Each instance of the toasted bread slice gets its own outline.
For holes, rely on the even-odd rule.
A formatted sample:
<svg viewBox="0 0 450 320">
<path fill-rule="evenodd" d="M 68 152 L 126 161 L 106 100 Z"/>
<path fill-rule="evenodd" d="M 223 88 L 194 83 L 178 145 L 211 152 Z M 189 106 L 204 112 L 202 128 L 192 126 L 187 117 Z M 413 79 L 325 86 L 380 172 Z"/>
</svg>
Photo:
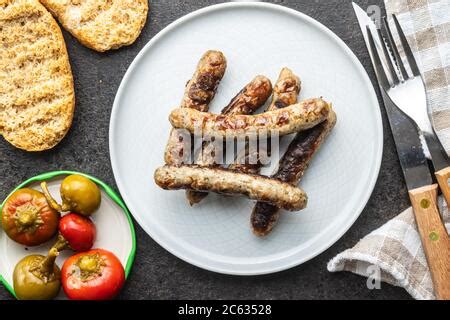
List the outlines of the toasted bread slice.
<svg viewBox="0 0 450 320">
<path fill-rule="evenodd" d="M 49 12 L 42 6 L 38 0 L 0 0 L 0 134 L 8 141 L 16 147 L 29 151 L 40 151 L 52 148 L 64 137 L 71 125 L 74 111 L 75 99 L 72 75 L 67 52 L 61 30 Z"/>
<path fill-rule="evenodd" d="M 148 0 L 40 0 L 43 5 L 56 17 L 63 26 L 83 44 L 90 48 L 101 52 L 132 44 L 139 35 L 146 21 L 148 9 Z"/>
</svg>

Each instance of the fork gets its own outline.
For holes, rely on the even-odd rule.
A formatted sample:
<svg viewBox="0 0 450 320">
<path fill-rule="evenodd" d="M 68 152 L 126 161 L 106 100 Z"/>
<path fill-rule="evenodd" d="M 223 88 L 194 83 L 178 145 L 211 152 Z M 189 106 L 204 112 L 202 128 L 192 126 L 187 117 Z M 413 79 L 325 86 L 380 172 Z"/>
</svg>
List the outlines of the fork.
<svg viewBox="0 0 450 320">
<path fill-rule="evenodd" d="M 383 95 L 385 103 L 400 110 L 416 124 L 418 131 L 424 138 L 430 152 L 437 180 L 440 188 L 443 193 L 448 205 L 450 205 L 450 188 L 448 182 L 450 175 L 450 161 L 434 131 L 428 113 L 425 87 L 414 57 L 404 34 L 395 15 L 392 16 L 412 75 L 408 73 L 399 53 L 399 47 L 395 42 L 387 18 L 382 19 L 387 39 L 383 36 L 381 29 L 377 29 L 377 41 L 375 41 L 371 29 L 366 25 L 368 46 Z M 403 171 L 418 229 L 431 274 L 437 299 L 450 299 L 450 239 L 441 219 L 436 202 L 438 188 L 437 184 L 433 184 L 430 169 L 427 165 L 423 150 L 413 143 L 400 146 L 397 144 L 400 162 Z M 391 122 L 391 131 L 399 133 L 399 127 Z M 387 49 L 389 44 L 391 50 Z M 391 100 L 386 99 L 387 95 Z"/>
<path fill-rule="evenodd" d="M 400 56 L 398 46 L 395 41 L 390 28 L 387 18 L 383 17 L 383 25 L 387 39 L 383 35 L 381 30 L 377 28 L 377 35 L 380 41 L 375 42 L 371 30 L 367 27 L 368 38 L 373 54 L 375 70 L 379 77 L 379 81 L 382 88 L 396 106 L 415 123 L 418 128 L 419 132 L 424 138 L 432 159 L 436 177 L 446 200 L 447 204 L 450 209 L 450 190 L 448 182 L 450 174 L 449 160 L 447 154 L 435 132 L 431 123 L 428 110 L 426 92 L 424 83 L 413 54 L 403 31 L 395 14 L 392 16 L 400 41 L 400 43 L 403 48 L 409 68 L 412 74 L 409 74 Z M 379 42 L 381 48 L 376 47 Z M 380 56 L 384 57 L 383 61 Z"/>
</svg>

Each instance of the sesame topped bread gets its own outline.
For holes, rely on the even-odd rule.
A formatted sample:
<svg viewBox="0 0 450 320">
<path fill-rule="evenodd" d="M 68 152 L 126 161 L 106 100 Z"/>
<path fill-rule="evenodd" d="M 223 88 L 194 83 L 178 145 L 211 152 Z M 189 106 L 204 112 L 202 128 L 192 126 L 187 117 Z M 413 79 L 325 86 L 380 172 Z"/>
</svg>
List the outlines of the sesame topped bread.
<svg viewBox="0 0 450 320">
<path fill-rule="evenodd" d="M 73 116 L 75 101 L 72 75 L 69 60 L 61 30 L 49 12 L 36 0 L 0 0 L 0 134 L 8 141 L 16 147 L 29 151 L 40 151 L 52 148 L 64 137 L 71 125 Z"/>
<path fill-rule="evenodd" d="M 40 0 L 43 5 L 56 17 L 63 26 L 83 44 L 90 48 L 101 52 L 132 44 L 139 35 L 146 21 L 148 9 L 148 0 Z"/>
</svg>

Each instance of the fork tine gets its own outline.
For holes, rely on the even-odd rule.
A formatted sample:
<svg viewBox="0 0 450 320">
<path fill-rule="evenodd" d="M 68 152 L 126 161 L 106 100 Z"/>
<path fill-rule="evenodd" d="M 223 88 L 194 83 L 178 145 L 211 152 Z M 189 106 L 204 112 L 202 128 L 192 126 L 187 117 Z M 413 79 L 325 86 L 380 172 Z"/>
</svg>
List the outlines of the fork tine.
<svg viewBox="0 0 450 320">
<path fill-rule="evenodd" d="M 388 41 L 394 55 L 396 63 L 400 70 L 402 76 L 404 80 L 407 80 L 409 77 L 402 60 L 398 51 L 397 46 L 394 41 L 390 27 L 386 16 L 383 17 L 383 22 L 387 35 Z"/>
<path fill-rule="evenodd" d="M 370 49 L 372 55 L 374 68 L 378 76 L 380 85 L 385 89 L 389 88 L 391 86 L 390 85 L 383 67 L 377 48 L 376 48 L 372 33 L 369 27 L 370 26 L 366 26 L 366 32 L 367 32 Z"/>
<path fill-rule="evenodd" d="M 406 38 L 405 34 L 404 34 L 402 29 L 395 14 L 392 15 L 399 37 L 401 42 L 406 56 L 410 66 L 412 72 L 414 76 L 420 76 L 420 72 L 419 70 L 413 54 Z"/>
<path fill-rule="evenodd" d="M 392 61 L 382 34 L 380 29 L 377 29 L 377 32 L 385 59 L 388 66 L 389 72 L 390 70 L 390 75 L 393 81 L 394 86 L 395 85 L 399 83 L 399 79 L 398 78 L 397 73 L 392 63 Z"/>
</svg>

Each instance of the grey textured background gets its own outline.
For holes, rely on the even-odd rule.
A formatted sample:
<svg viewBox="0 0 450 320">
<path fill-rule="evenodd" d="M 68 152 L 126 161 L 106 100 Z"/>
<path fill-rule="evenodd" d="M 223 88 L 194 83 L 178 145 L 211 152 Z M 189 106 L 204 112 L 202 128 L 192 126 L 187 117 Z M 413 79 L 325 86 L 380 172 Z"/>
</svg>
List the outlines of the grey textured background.
<svg viewBox="0 0 450 320">
<path fill-rule="evenodd" d="M 157 244 L 136 224 L 137 238 L 137 252 L 134 268 L 119 298 L 126 299 L 409 299 L 408 294 L 404 290 L 383 283 L 381 290 L 367 290 L 365 278 L 348 273 L 330 274 L 326 269 L 326 263 L 339 252 L 354 245 L 358 240 L 387 221 L 408 206 L 408 199 L 391 134 L 388 130 L 385 114 L 383 110 L 384 132 L 384 153 L 380 174 L 373 194 L 362 214 L 349 231 L 331 248 L 314 259 L 290 270 L 270 275 L 253 277 L 235 277 L 212 273 L 187 264 L 164 250 Z M 0 138 L 0 199 L 5 198 L 12 188 L 25 179 L 43 172 L 61 169 L 82 171 L 98 177 L 116 189 L 109 158 L 108 141 L 108 130 L 110 113 L 116 91 L 127 68 L 139 51 L 157 32 L 176 19 L 197 9 L 224 1 L 202 0 L 179 1 L 175 0 L 151 0 L 148 21 L 140 37 L 132 46 L 115 51 L 100 54 L 83 47 L 68 33 L 64 32 L 74 76 L 77 104 L 73 126 L 65 139 L 53 150 L 41 153 L 27 153 L 16 149 Z M 296 9 L 318 20 L 338 35 L 354 52 L 367 70 L 371 79 L 375 79 L 364 43 L 349 0 L 277 0 L 272 2 Z M 357 1 L 364 9 L 373 3 L 383 7 L 382 0 Z M 12 298 L 0 285 L 0 300 Z"/>
</svg>

